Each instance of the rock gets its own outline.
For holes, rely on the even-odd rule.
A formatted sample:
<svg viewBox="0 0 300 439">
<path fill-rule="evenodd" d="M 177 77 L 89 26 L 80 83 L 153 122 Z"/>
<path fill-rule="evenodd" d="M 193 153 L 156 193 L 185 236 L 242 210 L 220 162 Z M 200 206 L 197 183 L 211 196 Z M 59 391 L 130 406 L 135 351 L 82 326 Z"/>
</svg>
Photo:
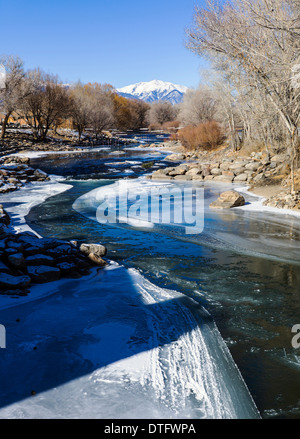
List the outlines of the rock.
<svg viewBox="0 0 300 439">
<path fill-rule="evenodd" d="M 170 176 L 185 175 L 189 169 L 188 167 L 184 165 L 181 165 L 173 169 L 173 171 L 169 173 Z"/>
<path fill-rule="evenodd" d="M 10 192 L 15 191 L 19 188 L 18 187 L 10 184 L 5 184 L 4 186 L 0 187 L 0 194 L 4 194 Z"/>
<path fill-rule="evenodd" d="M 177 154 L 172 154 L 166 157 L 165 160 L 168 161 L 181 161 L 185 159 L 186 157 L 186 155 L 185 154 L 175 153 Z"/>
<path fill-rule="evenodd" d="M 95 253 L 90 253 L 88 256 L 88 257 L 90 260 L 90 261 L 99 266 L 103 267 L 109 264 L 105 261 L 99 256 L 94 254 Z"/>
<path fill-rule="evenodd" d="M 7 226 L 9 225 L 11 221 L 9 216 L 5 209 L 4 209 L 2 204 L 0 204 L 0 223 L 1 223 Z"/>
<path fill-rule="evenodd" d="M 279 175 L 289 175 L 291 171 L 291 169 L 288 163 L 287 163 L 278 164 L 278 165 L 276 169 L 276 174 Z"/>
<path fill-rule="evenodd" d="M 262 174 L 258 174 L 253 178 L 253 182 L 255 183 L 259 183 L 258 184 L 263 182 L 266 178 L 264 174 L 265 173 L 260 173 Z"/>
<path fill-rule="evenodd" d="M 153 174 L 152 174 L 151 178 L 157 180 L 171 180 L 174 178 L 171 176 L 167 175 L 157 171 Z"/>
<path fill-rule="evenodd" d="M 25 256 L 29 256 L 36 255 L 40 254 L 42 249 L 40 248 L 42 247 L 33 246 L 29 246 L 31 247 L 27 247 L 24 251 Z"/>
<path fill-rule="evenodd" d="M 261 165 L 262 164 L 258 162 L 255 162 L 251 163 L 247 164 L 246 163 L 245 168 L 251 171 L 257 171 L 258 169 Z"/>
<path fill-rule="evenodd" d="M 80 252 L 87 256 L 92 253 L 97 256 L 102 257 L 102 256 L 106 256 L 107 252 L 107 248 L 105 246 L 98 244 L 81 244 L 80 248 Z"/>
<path fill-rule="evenodd" d="M 231 177 L 232 180 L 235 176 L 235 175 L 232 171 L 228 170 L 223 170 L 222 173 L 222 175 L 227 177 Z"/>
<path fill-rule="evenodd" d="M 211 209 L 212 208 L 217 208 L 222 209 L 227 208 L 231 208 L 245 205 L 245 200 L 243 196 L 237 192 L 230 190 L 232 191 L 227 191 L 221 194 L 218 199 L 214 202 L 210 204 Z"/>
<path fill-rule="evenodd" d="M 55 258 L 66 255 L 71 255 L 73 250 L 71 246 L 71 245 L 68 244 L 58 245 L 57 247 L 44 250 L 45 254 L 48 256 L 54 257 Z"/>
<path fill-rule="evenodd" d="M 18 250 L 13 248 L 6 248 L 5 251 L 6 256 L 7 256 L 18 253 Z"/>
<path fill-rule="evenodd" d="M 33 282 L 38 283 L 46 283 L 58 280 L 60 279 L 60 272 L 59 268 L 46 266 L 47 265 L 41 265 L 37 266 L 28 266 L 28 274 Z"/>
<path fill-rule="evenodd" d="M 24 249 L 22 244 L 18 242 L 10 241 L 9 240 L 6 244 L 7 247 L 10 248 L 17 250 L 19 252 L 23 252 Z"/>
<path fill-rule="evenodd" d="M 16 156 L 9 156 L 11 157 L 6 157 L 4 160 L 4 164 L 14 163 L 15 164 L 29 164 L 30 162 L 30 158 L 26 157 Z"/>
<path fill-rule="evenodd" d="M 74 262 L 61 262 L 56 265 L 59 269 L 63 275 L 67 275 L 75 271 L 78 267 Z"/>
<path fill-rule="evenodd" d="M 10 268 L 8 268 L 0 259 L 0 275 L 1 277 L 3 272 L 4 273 L 11 274 L 11 272 Z"/>
<path fill-rule="evenodd" d="M 22 253 L 16 253 L 8 256 L 8 263 L 14 267 L 14 268 L 21 269 L 26 267 L 26 265 L 24 257 Z"/>
<path fill-rule="evenodd" d="M 234 178 L 234 182 L 243 182 L 248 180 L 248 175 L 247 173 L 243 173 L 238 175 Z"/>
<path fill-rule="evenodd" d="M 228 163 L 221 163 L 220 165 L 220 169 L 223 171 L 228 171 L 229 169 L 230 164 Z"/>
<path fill-rule="evenodd" d="M 278 154 L 274 156 L 271 159 L 271 163 L 288 163 L 290 160 L 288 156 L 284 154 Z"/>
<path fill-rule="evenodd" d="M 40 179 L 44 180 L 48 178 L 48 174 L 43 171 L 39 170 L 41 169 L 36 169 L 33 174 L 34 174 L 34 176 L 38 178 L 39 179 Z"/>
<path fill-rule="evenodd" d="M 0 222 L 0 234 L 1 240 L 6 234 L 7 226 L 4 224 Z"/>
<path fill-rule="evenodd" d="M 244 163 L 240 162 L 236 162 L 231 164 L 230 163 L 229 169 L 234 171 L 235 173 L 237 172 L 244 171 L 245 165 L 244 167 Z"/>
<path fill-rule="evenodd" d="M 55 261 L 53 257 L 41 254 L 37 254 L 30 256 L 26 257 L 25 262 L 26 260 L 26 264 L 30 266 L 33 265 L 37 266 L 38 265 L 53 266 Z"/>
<path fill-rule="evenodd" d="M 211 170 L 211 174 L 215 176 L 218 176 L 222 174 L 222 170 L 219 168 L 212 168 Z"/>
<path fill-rule="evenodd" d="M 181 181 L 190 181 L 192 180 L 192 176 L 190 175 L 178 175 L 174 177 L 174 180 Z"/>
<path fill-rule="evenodd" d="M 6 247 L 6 239 L 4 238 L 0 240 L 0 251 L 4 250 Z"/>
<path fill-rule="evenodd" d="M 7 273 L 1 273 L 0 280 L 0 289 L 10 290 L 21 289 L 28 287 L 30 285 L 31 279 L 30 277 L 25 275 L 23 276 L 14 276 Z"/>
<path fill-rule="evenodd" d="M 233 177 L 229 175 L 219 175 L 214 177 L 214 181 L 218 181 L 231 183 L 233 179 Z"/>
</svg>

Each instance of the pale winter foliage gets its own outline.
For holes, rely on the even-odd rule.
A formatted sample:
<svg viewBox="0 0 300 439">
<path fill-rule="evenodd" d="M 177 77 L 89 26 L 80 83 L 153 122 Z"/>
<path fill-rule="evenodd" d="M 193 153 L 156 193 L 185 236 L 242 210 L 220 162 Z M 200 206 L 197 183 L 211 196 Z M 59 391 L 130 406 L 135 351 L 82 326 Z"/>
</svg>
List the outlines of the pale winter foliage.
<svg viewBox="0 0 300 439">
<path fill-rule="evenodd" d="M 24 72 L 23 61 L 19 57 L 9 56 L 5 56 L 0 59 L 1 73 L 3 74 L 1 75 L 0 102 L 0 112 L 4 114 L 4 119 L 2 125 L 1 138 L 4 138 L 8 121 L 10 116 L 16 109 L 22 97 L 22 82 L 25 74 Z"/>
<path fill-rule="evenodd" d="M 27 72 L 26 79 L 23 83 L 24 97 L 19 104 L 17 110 L 21 117 L 25 119 L 27 123 L 32 129 L 35 140 L 45 140 L 49 130 L 58 120 L 64 118 L 68 112 L 69 106 L 68 92 L 61 84 L 56 76 L 48 74 L 38 69 Z"/>
<path fill-rule="evenodd" d="M 286 145 L 290 154 L 292 174 L 297 163 L 298 147 L 298 126 L 300 119 L 299 79 L 300 49 L 300 40 L 299 36 L 300 22 L 299 2 L 295 0 L 233 0 L 225 3 L 217 0 L 207 0 L 205 6 L 196 8 L 194 27 L 188 31 L 189 40 L 188 47 L 201 56 L 206 56 L 210 59 L 217 70 L 222 71 L 224 79 L 235 88 L 235 103 L 243 124 L 247 126 L 248 134 L 253 128 L 253 123 L 266 141 L 278 140 Z M 274 136 L 272 132 L 273 126 L 276 132 Z M 254 112 L 248 105 L 250 101 Z"/>
<path fill-rule="evenodd" d="M 184 97 L 183 101 L 180 105 L 180 110 L 178 115 L 178 119 L 186 126 L 191 124 L 196 126 L 201 123 L 210 121 L 214 120 L 217 106 L 216 98 L 211 88 L 201 85 L 197 90 L 189 89 L 186 93 Z"/>
<path fill-rule="evenodd" d="M 175 106 L 174 106 L 170 103 L 166 101 L 160 101 L 152 103 L 151 108 L 150 107 L 148 118 L 149 116 L 149 123 L 154 125 L 158 125 L 162 126 L 164 123 L 172 121 L 176 119 L 177 114 L 177 110 Z"/>
</svg>

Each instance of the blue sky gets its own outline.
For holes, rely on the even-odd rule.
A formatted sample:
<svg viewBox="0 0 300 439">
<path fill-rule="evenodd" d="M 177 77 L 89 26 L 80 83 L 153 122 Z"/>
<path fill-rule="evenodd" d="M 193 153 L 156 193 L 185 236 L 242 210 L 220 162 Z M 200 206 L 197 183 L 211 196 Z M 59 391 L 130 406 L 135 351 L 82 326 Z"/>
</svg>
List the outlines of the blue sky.
<svg viewBox="0 0 300 439">
<path fill-rule="evenodd" d="M 117 88 L 138 82 L 158 79 L 196 88 L 200 81 L 199 69 L 205 64 L 203 60 L 185 48 L 185 28 L 192 24 L 194 6 L 200 4 L 203 0 L 63 0 L 54 0 L 50 2 L 43 0 L 15 0 L 11 2 L 0 0 L 1 8 L 0 33 L 0 55 L 7 54 L 19 55 L 25 62 L 25 68 L 30 69 L 38 66 L 47 72 L 55 73 L 65 82 L 76 82 L 74 81 L 109 83 Z"/>
</svg>

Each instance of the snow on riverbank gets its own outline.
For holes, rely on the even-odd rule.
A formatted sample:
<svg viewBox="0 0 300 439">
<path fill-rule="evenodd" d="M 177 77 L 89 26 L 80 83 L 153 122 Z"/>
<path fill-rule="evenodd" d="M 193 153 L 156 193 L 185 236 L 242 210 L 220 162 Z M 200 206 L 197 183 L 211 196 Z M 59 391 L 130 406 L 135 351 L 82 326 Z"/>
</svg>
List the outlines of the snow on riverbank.
<svg viewBox="0 0 300 439">
<path fill-rule="evenodd" d="M 235 190 L 244 194 L 257 198 L 257 200 L 252 201 L 244 206 L 239 207 L 239 209 L 251 212 L 264 212 L 276 214 L 281 215 L 290 215 L 295 217 L 300 218 L 300 212 L 295 210 L 289 209 L 284 209 L 267 206 L 263 204 L 266 199 L 265 197 L 256 194 L 250 191 L 248 186 L 244 186 L 240 187 L 236 187 Z"/>
<path fill-rule="evenodd" d="M 25 218 L 33 207 L 41 203 L 50 197 L 56 195 L 69 189 L 71 186 L 67 184 L 63 183 L 64 179 L 58 176 L 50 176 L 51 180 L 47 183 L 41 182 L 43 183 L 30 183 L 13 193 L 1 195 L 0 200 L 11 219 L 11 228 L 16 232 L 30 231 L 36 233 L 27 225 Z"/>
</svg>

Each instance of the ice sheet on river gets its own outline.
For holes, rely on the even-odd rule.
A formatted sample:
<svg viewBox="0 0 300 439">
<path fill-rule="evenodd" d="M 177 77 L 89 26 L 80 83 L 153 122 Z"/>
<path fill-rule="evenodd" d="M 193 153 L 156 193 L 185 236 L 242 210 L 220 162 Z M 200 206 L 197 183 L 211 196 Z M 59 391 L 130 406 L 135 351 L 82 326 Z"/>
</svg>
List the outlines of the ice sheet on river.
<svg viewBox="0 0 300 439">
<path fill-rule="evenodd" d="M 120 181 L 107 186 L 96 189 L 78 198 L 72 206 L 76 211 L 100 223 L 97 211 L 103 200 L 113 213 L 116 195 L 123 199 L 122 193 L 127 191 L 132 199 L 139 196 L 139 212 L 135 209 L 129 208 L 127 218 L 122 218 L 122 222 L 115 223 L 108 218 L 112 225 L 120 227 L 134 227 L 175 236 L 179 239 L 201 245 L 271 259 L 285 261 L 300 265 L 300 250 L 299 246 L 300 232 L 299 218 L 279 209 L 273 210 L 262 205 L 261 199 L 246 192 L 246 205 L 239 208 L 219 210 L 209 208 L 210 203 L 216 199 L 223 190 L 234 189 L 233 185 L 206 184 L 194 182 L 181 182 L 157 181 L 153 182 L 142 177 L 132 181 Z M 203 204 L 199 203 L 199 198 L 194 206 L 190 201 L 195 195 L 186 196 L 187 201 L 184 206 L 184 215 L 196 222 L 196 228 L 190 227 L 191 233 L 187 233 L 185 228 L 169 222 L 163 223 L 157 214 L 151 213 L 151 221 L 148 220 L 148 196 L 152 197 L 153 188 L 158 188 L 167 196 L 175 188 L 183 191 L 187 189 L 195 189 L 199 191 L 201 187 L 203 192 L 197 192 L 197 197 L 204 197 Z M 176 197 L 169 217 L 181 209 L 181 197 Z M 121 206 L 123 213 L 125 208 Z"/>
<path fill-rule="evenodd" d="M 259 416 L 257 410 L 240 374 L 224 342 L 211 318 L 197 303 L 177 292 L 156 287 L 135 270 L 113 265 L 97 272 L 79 282 L 75 280 L 66 280 L 55 283 L 52 294 L 37 301 L 0 311 L 0 321 L 7 327 L 7 349 L 1 352 L 0 374 L 1 378 L 0 405 L 0 418 L 102 418 L 107 419 L 146 418 L 150 419 L 161 418 L 255 418 Z M 32 391 L 36 392 L 36 396 L 30 396 Z"/>
</svg>

